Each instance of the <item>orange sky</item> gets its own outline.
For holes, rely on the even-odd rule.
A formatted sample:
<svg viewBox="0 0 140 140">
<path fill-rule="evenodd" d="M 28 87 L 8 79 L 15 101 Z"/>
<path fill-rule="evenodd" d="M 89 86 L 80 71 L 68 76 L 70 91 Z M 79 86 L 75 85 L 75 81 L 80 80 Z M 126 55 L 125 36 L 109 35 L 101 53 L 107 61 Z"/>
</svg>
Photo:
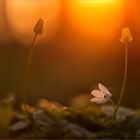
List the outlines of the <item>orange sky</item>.
<svg viewBox="0 0 140 140">
<path fill-rule="evenodd" d="M 111 36 L 121 27 L 123 20 L 124 17 L 128 11 L 125 8 L 126 6 L 129 2 L 129 0 L 125 1 L 126 0 L 67 0 L 65 3 L 67 15 L 69 22 L 70 25 L 78 32 L 90 38 L 94 38 L 111 39 Z M 50 33 L 54 31 L 58 26 L 60 18 L 59 16 L 60 12 L 61 4 L 59 0 L 42 0 L 30 1 L 26 0 L 22 1 L 16 0 L 7 0 L 7 7 L 8 17 L 11 24 L 14 30 L 18 33 L 24 36 L 31 34 L 31 30 L 34 24 L 35 20 L 39 17 L 44 17 L 46 20 L 48 33 Z M 132 5 L 136 2 L 133 0 L 133 3 L 131 0 L 131 5 Z M 131 10 L 133 10 L 137 7 L 132 7 Z"/>
<path fill-rule="evenodd" d="M 7 8 L 8 22 L 10 26 L 7 30 L 12 32 L 6 34 L 10 36 L 12 33 L 14 40 L 19 41 L 26 42 L 25 46 L 30 46 L 33 34 L 32 29 L 39 17 L 43 17 L 46 21 L 46 26 L 45 34 L 37 40 L 37 51 L 34 62 L 37 63 L 41 63 L 41 66 L 37 66 L 33 71 L 39 69 L 45 82 L 41 86 L 42 79 L 37 81 L 38 90 L 45 90 L 44 93 L 48 93 L 55 98 L 61 96 L 54 93 L 69 94 L 73 93 L 73 89 L 77 89 L 74 94 L 79 93 L 79 89 L 83 93 L 83 89 L 87 90 L 90 86 L 102 80 L 104 82 L 110 87 L 115 88 L 115 92 L 118 90 L 117 94 L 119 90 L 122 79 L 121 74 L 123 74 L 124 47 L 119 40 L 121 28 L 125 26 L 129 26 L 131 30 L 134 39 L 129 48 L 129 75 L 128 80 L 129 96 L 135 90 L 139 91 L 138 81 L 140 66 L 139 52 L 140 48 L 139 46 L 140 42 L 139 40 L 140 32 L 140 15 L 139 17 L 140 9 L 140 0 L 109 0 L 105 1 L 101 0 L 97 1 L 98 0 L 7 0 Z M 1 50 L 1 57 L 4 56 L 1 60 L 5 61 L 1 64 L 5 64 L 6 59 L 11 65 L 13 61 L 13 71 L 15 72 L 14 81 L 18 72 L 20 72 L 22 68 L 19 64 L 19 56 L 25 56 L 22 45 L 19 42 L 18 46 L 10 44 L 9 48 L 11 47 L 10 53 L 3 53 Z M 65 96 L 61 99 L 69 98 Z M 8 55 L 9 59 L 7 59 L 6 54 Z M 12 76 L 12 71 L 9 72 Z M 14 88 L 17 88 L 16 83 Z M 2 36 L 4 33 L 0 32 Z M 11 66 L 8 70 L 11 70 Z M 47 89 L 50 88 L 50 91 Z M 39 87 L 43 86 L 43 88 Z"/>
<path fill-rule="evenodd" d="M 45 32 L 47 32 L 47 36 L 46 40 L 52 36 L 52 35 L 57 28 L 58 28 L 59 24 L 60 5 L 60 4 L 59 0 L 7 0 L 7 13 L 10 24 L 12 28 L 12 32 L 18 39 L 22 39 L 23 43 L 26 39 L 27 40 L 32 37 L 33 33 L 32 30 L 35 24 L 35 22 L 39 19 L 37 18 L 41 18 L 45 19 L 46 24 L 45 27 Z"/>
<path fill-rule="evenodd" d="M 82 34 L 91 38 L 106 39 L 111 39 L 111 37 L 115 32 L 121 25 L 122 20 L 123 16 L 123 10 L 124 12 L 123 5 L 124 7 L 124 2 L 119 0 L 98 0 L 100 1 L 95 0 L 89 1 L 82 0 L 79 0 L 75 1 L 69 1 L 68 5 L 69 7 L 69 11 L 68 9 L 69 15 L 69 20 L 74 28 L 79 32 Z"/>
</svg>

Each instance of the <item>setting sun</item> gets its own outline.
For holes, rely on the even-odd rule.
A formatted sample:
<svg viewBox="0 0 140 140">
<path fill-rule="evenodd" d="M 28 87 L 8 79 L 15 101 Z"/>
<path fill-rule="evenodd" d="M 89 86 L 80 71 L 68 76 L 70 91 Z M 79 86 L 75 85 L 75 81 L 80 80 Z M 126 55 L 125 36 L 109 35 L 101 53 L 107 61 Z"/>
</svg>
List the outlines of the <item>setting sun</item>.
<svg viewBox="0 0 140 140">
<path fill-rule="evenodd" d="M 6 139 L 21 140 L 27 139 L 31 140 L 38 139 L 43 140 L 47 139 L 78 140 L 83 139 L 87 140 L 104 139 L 140 139 L 140 60 L 140 0 L 0 0 L 0 139 Z"/>
<path fill-rule="evenodd" d="M 114 2 L 116 0 L 86 0 L 88 1 L 82 0 L 77 0 L 79 1 L 87 3 L 91 3 L 89 4 L 94 3 L 103 3 Z"/>
<path fill-rule="evenodd" d="M 47 0 L 43 0 L 37 1 L 39 0 L 34 1 L 24 0 L 21 1 L 17 0 L 7 0 L 6 2 L 7 8 L 6 6 L 7 10 L 8 21 L 9 21 L 13 31 L 15 32 L 17 37 L 17 33 L 19 38 L 24 38 L 24 43 L 26 38 L 27 39 L 32 36 L 32 28 L 34 25 L 34 21 L 35 21 L 39 18 L 37 17 L 41 17 L 45 19 L 47 24 L 47 39 L 53 34 L 59 24 L 59 20 L 58 20 L 60 8 L 60 4 L 59 0 L 53 0 L 49 1 Z"/>
<path fill-rule="evenodd" d="M 87 0 L 89 1 L 83 0 L 77 0 L 73 1 L 68 1 L 68 5 L 69 9 L 68 11 L 69 15 L 69 21 L 73 28 L 78 31 L 85 36 L 92 38 L 92 37 L 97 38 L 107 39 L 111 38 L 111 36 L 117 29 L 120 25 L 122 20 L 123 14 L 122 16 L 123 7 L 123 3 L 122 1 L 110 0 Z"/>
</svg>

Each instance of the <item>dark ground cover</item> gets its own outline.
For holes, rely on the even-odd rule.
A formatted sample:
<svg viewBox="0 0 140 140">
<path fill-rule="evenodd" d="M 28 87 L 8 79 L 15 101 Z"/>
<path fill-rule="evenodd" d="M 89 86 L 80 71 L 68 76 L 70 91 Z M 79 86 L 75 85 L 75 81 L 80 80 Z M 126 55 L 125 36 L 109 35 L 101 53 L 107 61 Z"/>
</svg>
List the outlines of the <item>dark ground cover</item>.
<svg viewBox="0 0 140 140">
<path fill-rule="evenodd" d="M 24 109 L 25 109 L 23 105 L 17 109 L 15 109 L 13 99 L 5 99 L 1 101 L 0 106 L 0 138 L 4 138 L 23 139 L 25 138 L 30 139 L 60 139 L 99 139 L 103 138 L 110 139 L 108 138 L 115 139 L 140 139 L 140 110 L 134 110 L 123 107 L 120 107 L 116 117 L 116 121 L 111 125 L 110 124 L 111 117 L 113 112 L 113 107 L 109 105 L 97 106 L 93 104 L 88 105 L 79 109 L 69 108 L 70 107 L 65 107 L 55 102 L 51 102 L 45 99 L 40 100 L 38 104 L 34 107 L 26 105 L 26 114 Z"/>
</svg>

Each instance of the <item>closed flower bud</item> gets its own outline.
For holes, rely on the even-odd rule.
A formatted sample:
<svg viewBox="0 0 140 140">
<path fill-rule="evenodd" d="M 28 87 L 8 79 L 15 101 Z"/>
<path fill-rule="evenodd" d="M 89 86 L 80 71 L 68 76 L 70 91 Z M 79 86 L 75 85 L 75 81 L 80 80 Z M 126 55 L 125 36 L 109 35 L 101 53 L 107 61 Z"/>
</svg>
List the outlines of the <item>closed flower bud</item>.
<svg viewBox="0 0 140 140">
<path fill-rule="evenodd" d="M 36 34 L 43 34 L 43 33 L 44 20 L 43 19 L 39 19 L 35 26 L 33 30 Z"/>
<path fill-rule="evenodd" d="M 132 35 L 131 34 L 130 30 L 127 26 L 126 28 L 123 28 L 121 32 L 121 37 L 120 41 L 123 43 L 127 43 L 132 41 L 133 39 Z"/>
</svg>

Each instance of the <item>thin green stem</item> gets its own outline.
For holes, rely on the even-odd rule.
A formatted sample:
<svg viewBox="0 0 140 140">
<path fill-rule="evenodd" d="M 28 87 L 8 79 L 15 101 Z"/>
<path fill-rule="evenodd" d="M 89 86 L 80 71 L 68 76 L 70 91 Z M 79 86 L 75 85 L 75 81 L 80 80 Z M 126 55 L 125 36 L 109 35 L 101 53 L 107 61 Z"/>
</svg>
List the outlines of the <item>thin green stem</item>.
<svg viewBox="0 0 140 140">
<path fill-rule="evenodd" d="M 113 100 L 110 100 L 111 104 L 112 103 L 114 110 L 115 111 L 116 106 Z"/>
<path fill-rule="evenodd" d="M 118 110 L 123 97 L 126 83 L 127 76 L 128 62 L 128 46 L 126 42 L 125 47 L 125 64 L 124 75 L 122 88 L 120 96 L 116 107 L 112 118 L 111 123 L 112 124 L 116 117 L 117 112 Z"/>
<path fill-rule="evenodd" d="M 33 39 L 31 47 L 28 55 L 27 62 L 25 68 L 24 78 L 23 83 L 23 96 L 24 110 L 26 113 L 26 108 L 27 96 L 28 82 L 30 67 L 30 66 L 32 62 L 33 55 L 35 47 L 35 43 L 37 36 L 37 34 L 35 34 Z"/>
</svg>

